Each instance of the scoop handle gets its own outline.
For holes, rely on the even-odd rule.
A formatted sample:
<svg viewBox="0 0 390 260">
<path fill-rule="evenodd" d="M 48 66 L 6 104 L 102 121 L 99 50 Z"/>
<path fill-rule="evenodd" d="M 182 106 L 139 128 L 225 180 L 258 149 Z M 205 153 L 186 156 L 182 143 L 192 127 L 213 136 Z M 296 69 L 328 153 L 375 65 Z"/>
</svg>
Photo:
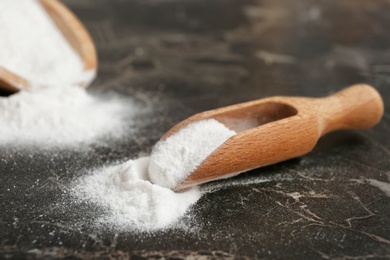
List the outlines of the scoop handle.
<svg viewBox="0 0 390 260">
<path fill-rule="evenodd" d="M 377 90 L 370 86 L 365 84 L 358 84 L 360 85 L 355 85 L 327 97 L 318 99 L 319 102 L 318 106 L 320 133 L 322 135 L 332 131 L 344 129 L 364 129 L 369 128 L 377 124 L 380 120 L 383 114 L 384 110 L 383 100 Z"/>
<path fill-rule="evenodd" d="M 296 110 L 296 114 L 272 121 L 262 125 L 242 131 L 231 137 L 206 158 L 185 180 L 176 187 L 177 190 L 216 179 L 230 177 L 241 172 L 304 155 L 312 150 L 321 136 L 331 131 L 342 129 L 362 129 L 371 127 L 378 123 L 383 114 L 383 102 L 378 92 L 368 85 L 361 84 L 352 86 L 330 96 L 322 98 L 292 97 L 273 97 L 235 105 L 201 114 L 196 119 L 218 115 L 227 111 L 241 111 L 240 115 L 256 115 L 267 106 L 257 106 L 261 104 L 285 104 Z"/>
</svg>

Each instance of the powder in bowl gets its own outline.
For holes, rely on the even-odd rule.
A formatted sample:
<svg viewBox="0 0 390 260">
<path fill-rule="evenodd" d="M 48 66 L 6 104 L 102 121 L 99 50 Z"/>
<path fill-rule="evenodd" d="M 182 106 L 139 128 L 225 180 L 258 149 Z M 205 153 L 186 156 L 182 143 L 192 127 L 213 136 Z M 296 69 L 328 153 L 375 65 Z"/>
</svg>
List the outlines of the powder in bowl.
<svg viewBox="0 0 390 260">
<path fill-rule="evenodd" d="M 24 78 L 30 82 L 30 87 L 35 88 L 43 86 L 58 87 L 74 85 L 80 82 L 89 82 L 94 76 L 94 72 L 85 72 L 83 62 L 77 53 L 70 45 L 58 29 L 53 21 L 42 6 L 39 0 L 0 0 L 0 32 L 1 36 L 0 47 L 0 66 Z"/>
</svg>

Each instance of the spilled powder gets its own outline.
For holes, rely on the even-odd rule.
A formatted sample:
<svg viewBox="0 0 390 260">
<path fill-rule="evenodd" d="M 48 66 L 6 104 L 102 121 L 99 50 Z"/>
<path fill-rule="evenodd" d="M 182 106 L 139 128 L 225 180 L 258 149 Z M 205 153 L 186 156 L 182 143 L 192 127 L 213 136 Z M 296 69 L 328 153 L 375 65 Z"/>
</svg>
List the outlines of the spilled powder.
<svg viewBox="0 0 390 260">
<path fill-rule="evenodd" d="M 149 181 L 147 169 L 149 160 L 148 156 L 136 160 L 132 160 L 120 165 L 108 167 L 98 170 L 91 175 L 82 178 L 77 181 L 73 190 L 76 196 L 83 200 L 87 200 L 107 209 L 109 213 L 98 220 L 98 224 L 104 224 L 116 228 L 127 230 L 154 230 L 168 227 L 173 224 L 186 212 L 188 208 L 198 200 L 201 196 L 200 191 L 196 188 L 179 193 L 176 193 L 169 189 L 153 184 Z"/>
<path fill-rule="evenodd" d="M 25 78 L 31 83 L 31 87 L 35 88 L 43 86 L 48 86 L 52 87 L 57 86 L 61 87 L 76 84 L 80 82 L 90 82 L 94 76 L 94 71 L 85 72 L 82 60 L 65 39 L 52 20 L 46 12 L 38 0 L 0 0 L 0 31 L 1 35 L 0 48 L 0 65 L 12 72 Z"/>
<path fill-rule="evenodd" d="M 170 189 L 161 185 L 174 186 L 184 178 L 195 168 L 214 150 L 235 133 L 213 119 L 196 122 L 189 125 L 170 137 L 156 145 L 150 158 L 148 157 L 132 160 L 120 165 L 103 168 L 95 171 L 91 175 L 78 179 L 73 190 L 75 195 L 81 200 L 86 200 L 107 209 L 109 213 L 99 219 L 97 223 L 127 230 L 135 229 L 140 230 L 154 230 L 169 227 L 176 223 L 201 196 L 200 192 L 197 187 L 180 192 L 174 192 Z M 149 170 L 158 169 L 158 171 L 153 172 Z M 153 184 L 157 180 L 158 184 Z"/>
<path fill-rule="evenodd" d="M 163 141 L 158 142 L 153 149 L 151 154 L 151 158 L 149 166 L 149 175 L 152 182 L 164 187 L 170 188 L 174 188 L 199 166 L 202 161 L 229 138 L 237 133 L 229 129 L 214 119 L 208 119 L 193 123 Z"/>
<path fill-rule="evenodd" d="M 54 145 L 74 145 L 82 143 L 88 143 L 99 137 L 110 135 L 122 136 L 123 131 L 123 115 L 129 106 L 118 100 L 104 100 L 88 95 L 85 90 L 77 87 L 78 83 L 91 81 L 95 75 L 94 71 L 84 71 L 83 62 L 63 36 L 38 0 L 0 0 L 0 66 L 27 79 L 30 83 L 30 91 L 22 91 L 8 97 L 0 97 L 0 144 L 35 144 L 45 148 Z M 130 110 L 128 114 L 134 112 Z"/>
<path fill-rule="evenodd" d="M 124 132 L 123 114 L 126 109 L 131 109 L 128 113 L 136 111 L 130 104 L 126 104 L 122 101 L 117 99 L 109 100 L 100 100 L 87 94 L 85 90 L 78 87 L 69 87 L 65 88 L 48 88 L 33 92 L 26 91 L 22 91 L 8 97 L 0 97 L 0 144 L 18 144 L 22 143 L 35 144 L 44 144 L 49 147 L 53 145 L 73 145 L 90 142 L 97 138 L 107 135 L 112 135 L 121 136 Z"/>
<path fill-rule="evenodd" d="M 0 0 L 0 32 L 3 37 L 0 42 L 0 65 L 25 78 L 32 84 L 32 91 L 24 91 L 5 98 L 0 98 L 0 144 L 35 144 L 44 146 L 59 145 L 71 145 L 88 142 L 105 135 L 121 136 L 123 118 L 120 113 L 125 110 L 121 102 L 100 100 L 87 94 L 85 90 L 78 88 L 77 83 L 90 80 L 94 77 L 94 72 L 84 72 L 82 61 L 63 37 L 37 0 Z M 72 191 L 79 200 L 91 202 L 107 210 L 107 214 L 100 217 L 98 223 L 128 230 L 134 229 L 151 230 L 166 228 L 176 223 L 201 196 L 201 192 L 196 187 L 182 192 L 174 192 L 166 187 L 174 187 L 187 176 L 214 150 L 235 133 L 215 120 L 205 120 L 188 126 L 166 140 L 157 144 L 150 158 L 142 158 L 114 166 L 105 167 L 75 181 Z"/>
</svg>

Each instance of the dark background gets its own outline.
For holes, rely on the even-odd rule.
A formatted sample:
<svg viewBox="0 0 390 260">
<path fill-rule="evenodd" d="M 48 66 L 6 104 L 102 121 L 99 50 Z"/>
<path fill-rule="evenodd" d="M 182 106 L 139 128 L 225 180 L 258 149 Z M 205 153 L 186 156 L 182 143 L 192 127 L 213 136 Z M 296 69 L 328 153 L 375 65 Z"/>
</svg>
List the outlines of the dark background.
<svg viewBox="0 0 390 260">
<path fill-rule="evenodd" d="M 90 93 L 99 96 L 118 95 L 144 108 L 143 113 L 131 118 L 129 134 L 120 139 L 107 138 L 83 147 L 52 148 L 21 146 L 0 147 L 0 258 L 31 258 L 44 256 L 48 258 L 71 256 L 76 258 L 109 257 L 157 258 L 178 259 L 192 256 L 209 258 L 336 259 L 390 258 L 390 152 L 388 99 L 390 92 L 390 2 L 383 0 L 372 1 L 362 0 L 132 0 L 63 0 L 86 25 L 96 44 L 99 56 L 98 78 L 89 89 Z M 324 96 L 355 83 L 370 83 L 384 96 L 385 114 L 380 124 L 373 129 L 362 131 L 345 131 L 329 134 L 321 139 L 313 152 L 303 157 L 252 171 L 231 179 L 204 185 L 202 189 L 209 191 L 180 223 L 184 226 L 151 233 L 113 230 L 106 227 L 98 229 L 92 224 L 102 210 L 92 205 L 75 202 L 69 194 L 71 181 L 94 167 L 147 154 L 162 134 L 175 124 L 195 113 L 222 106 L 274 95 Z"/>
</svg>

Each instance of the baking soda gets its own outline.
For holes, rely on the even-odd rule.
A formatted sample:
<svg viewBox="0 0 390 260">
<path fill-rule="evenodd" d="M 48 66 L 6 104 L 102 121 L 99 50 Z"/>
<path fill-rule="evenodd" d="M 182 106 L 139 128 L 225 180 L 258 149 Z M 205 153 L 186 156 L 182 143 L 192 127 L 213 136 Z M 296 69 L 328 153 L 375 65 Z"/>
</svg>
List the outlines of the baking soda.
<svg viewBox="0 0 390 260">
<path fill-rule="evenodd" d="M 78 198 L 92 202 L 108 210 L 108 214 L 99 217 L 98 224 L 104 225 L 123 230 L 154 230 L 168 227 L 175 223 L 188 209 L 194 203 L 201 197 L 201 192 L 196 188 L 191 189 L 184 192 L 176 193 L 169 189 L 153 184 L 149 181 L 147 169 L 149 161 L 149 157 L 144 157 L 136 160 L 132 160 L 120 165 L 108 167 L 95 171 L 89 176 L 83 177 L 76 182 L 73 192 Z"/>
<path fill-rule="evenodd" d="M 1 35 L 0 46 L 0 65 L 12 72 L 25 78 L 31 83 L 31 87 L 34 88 L 45 86 L 66 86 L 76 84 L 80 82 L 90 82 L 94 76 L 95 72 L 91 71 L 85 72 L 83 62 L 62 35 L 52 20 L 41 5 L 38 0 L 0 0 L 0 31 Z"/>
<path fill-rule="evenodd" d="M 119 137 L 123 131 L 122 115 L 127 107 L 120 101 L 104 101 L 91 96 L 83 89 L 76 87 L 77 83 L 90 81 L 94 76 L 94 71 L 84 71 L 83 62 L 59 31 L 38 0 L 0 0 L 0 65 L 10 71 L 27 79 L 30 83 L 31 91 L 22 91 L 9 97 L 0 97 L 0 144 L 16 144 L 21 143 L 53 145 L 71 145 L 89 142 L 101 136 L 115 134 Z"/>
<path fill-rule="evenodd" d="M 207 119 L 189 125 L 165 140 L 157 143 L 150 157 L 141 158 L 136 160 L 131 160 L 121 165 L 106 167 L 96 171 L 92 174 L 77 181 L 73 190 L 79 199 L 88 201 L 107 209 L 109 213 L 99 218 L 98 223 L 125 230 L 133 229 L 144 230 L 152 230 L 170 227 L 176 223 L 201 196 L 200 192 L 197 187 L 179 192 L 174 192 L 168 187 L 174 187 L 194 169 L 210 154 L 227 139 L 236 133 L 214 119 Z"/>
<path fill-rule="evenodd" d="M 174 188 L 199 166 L 202 161 L 208 157 L 211 153 L 228 139 L 236 133 L 214 119 L 208 119 L 196 122 L 189 125 L 165 140 L 158 142 L 152 150 L 149 168 L 150 178 L 152 182 L 168 188 Z"/>
<path fill-rule="evenodd" d="M 123 111 L 134 113 L 134 109 L 130 110 L 117 100 L 105 101 L 91 96 L 83 89 L 76 87 L 77 83 L 94 76 L 93 72 L 84 72 L 82 61 L 62 36 L 37 0 L 0 0 L 0 65 L 30 81 L 33 91 L 23 91 L 8 97 L 0 98 L 0 144 L 13 144 L 24 143 L 51 145 L 69 145 L 90 142 L 102 136 L 109 135 L 121 136 L 123 132 Z M 183 180 L 209 155 L 224 142 L 235 133 L 212 118 L 191 124 L 165 140 L 157 143 L 150 157 L 142 158 L 114 166 L 105 167 L 79 179 L 73 185 L 73 194 L 80 200 L 86 200 L 106 209 L 108 213 L 99 218 L 98 223 L 129 230 L 133 229 L 152 230 L 170 227 L 175 224 L 202 195 L 197 187 L 180 192 L 173 192 L 170 188 L 174 187 Z"/>
<path fill-rule="evenodd" d="M 69 86 L 66 88 L 48 88 L 32 92 L 26 91 L 22 91 L 8 97 L 0 97 L 0 144 L 18 144 L 22 143 L 37 144 L 46 144 L 46 146 L 61 145 L 72 145 L 91 142 L 95 139 L 103 136 L 110 135 L 121 136 L 125 130 L 123 118 L 126 110 L 128 110 L 127 114 L 135 113 L 135 110 L 130 103 L 125 103 L 119 99 L 105 100 L 101 100 L 88 94 L 84 89 Z"/>
</svg>

